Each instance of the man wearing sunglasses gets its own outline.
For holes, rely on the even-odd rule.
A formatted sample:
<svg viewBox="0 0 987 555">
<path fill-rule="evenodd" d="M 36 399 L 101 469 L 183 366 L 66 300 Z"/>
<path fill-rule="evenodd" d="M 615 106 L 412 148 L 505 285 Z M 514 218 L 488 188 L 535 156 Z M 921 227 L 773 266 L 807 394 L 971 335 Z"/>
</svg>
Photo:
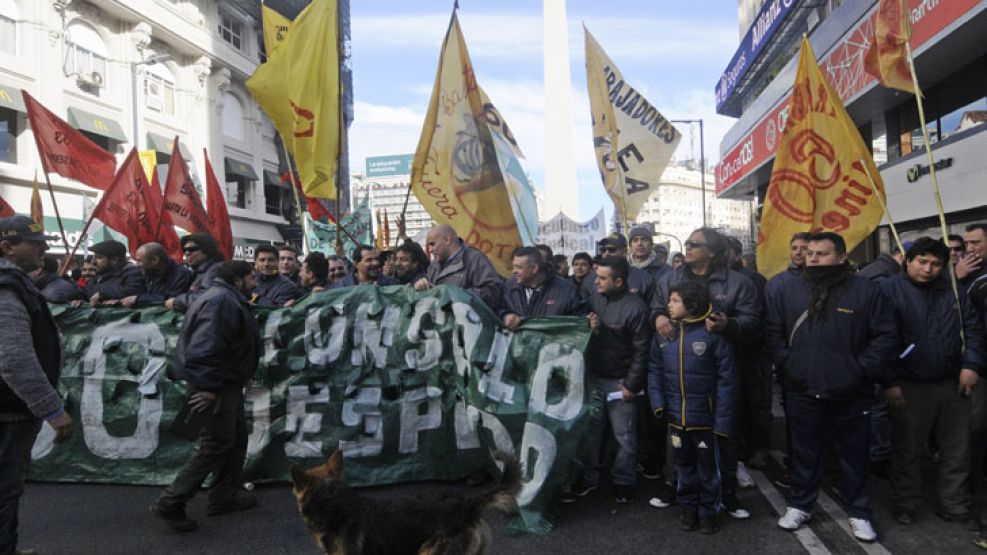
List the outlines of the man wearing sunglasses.
<svg viewBox="0 0 987 555">
<path fill-rule="evenodd" d="M 165 307 L 169 309 L 184 313 L 199 295 L 211 286 L 220 264 L 224 259 L 223 255 L 219 253 L 217 242 L 207 233 L 201 232 L 183 236 L 181 240 L 185 263 L 193 272 L 193 280 L 188 292 L 169 299 L 165 301 Z"/>
<path fill-rule="evenodd" d="M 630 264 L 626 285 L 628 292 L 636 295 L 649 305 L 652 301 L 655 291 L 655 283 L 649 273 Z M 603 257 L 615 256 L 627 259 L 628 245 L 626 238 L 621 233 L 613 233 L 597 242 L 598 254 Z M 595 281 L 596 273 L 592 272 L 582 281 L 580 294 L 585 299 L 589 299 L 596 291 Z"/>
</svg>

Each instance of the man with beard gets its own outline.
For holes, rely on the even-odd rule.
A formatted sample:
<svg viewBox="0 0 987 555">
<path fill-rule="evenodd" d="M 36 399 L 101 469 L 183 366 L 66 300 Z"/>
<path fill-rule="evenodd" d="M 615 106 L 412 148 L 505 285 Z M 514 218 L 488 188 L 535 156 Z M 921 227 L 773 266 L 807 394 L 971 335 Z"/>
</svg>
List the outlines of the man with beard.
<svg viewBox="0 0 987 555">
<path fill-rule="evenodd" d="M 412 286 L 418 281 L 426 276 L 426 272 L 428 265 L 428 258 L 421 246 L 409 239 L 395 249 L 394 262 L 396 279 L 400 285 Z"/>
<path fill-rule="evenodd" d="M 86 296 L 93 307 L 104 305 L 106 301 L 118 300 L 133 295 L 145 293 L 145 285 L 143 275 L 137 266 L 127 261 L 127 251 L 126 246 L 116 240 L 108 240 L 93 245 L 90 250 L 93 254 L 93 261 L 97 274 L 95 281 L 86 287 Z"/>
<path fill-rule="evenodd" d="M 869 477 L 870 407 L 875 383 L 890 385 L 895 377 L 890 363 L 898 346 L 897 330 L 890 304 L 875 283 L 853 275 L 847 262 L 846 243 L 840 235 L 828 231 L 810 236 L 804 276 L 786 281 L 769 300 L 765 339 L 774 364 L 784 375 L 791 432 L 790 470 L 792 474 L 786 512 L 778 521 L 778 527 L 793 532 L 809 521 L 822 481 L 822 459 L 827 429 L 831 429 L 839 446 L 842 493 L 854 537 L 863 542 L 874 542 L 877 537 L 871 522 L 869 503 Z"/>
<path fill-rule="evenodd" d="M 256 306 L 274 308 L 283 306 L 286 301 L 300 297 L 303 291 L 286 277 L 278 273 L 279 261 L 279 249 L 272 245 L 260 245 L 255 248 L 254 259 L 257 276 L 257 285 L 253 293 L 252 303 Z"/>
<path fill-rule="evenodd" d="M 144 273 L 146 291 L 138 295 L 133 295 L 119 300 L 118 304 L 127 307 L 131 307 L 161 302 L 187 291 L 192 281 L 192 272 L 186 267 L 177 264 L 169 257 L 165 248 L 157 243 L 148 243 L 137 248 L 135 261 Z"/>
<path fill-rule="evenodd" d="M 340 256 L 334 254 L 327 257 L 327 259 L 329 266 L 329 272 L 328 277 L 330 285 L 334 285 L 346 277 L 348 274 L 347 262 Z"/>
<path fill-rule="evenodd" d="M 218 250 L 217 244 L 213 237 L 207 233 L 201 232 L 183 236 L 181 240 L 185 264 L 193 271 L 193 279 L 188 291 L 165 301 L 165 308 L 184 313 L 200 294 L 211 286 L 216 272 L 224 259 L 222 254 Z"/>
<path fill-rule="evenodd" d="M 354 272 L 335 283 L 332 287 L 348 287 L 358 285 L 378 285 L 382 286 L 397 285 L 397 281 L 390 277 L 381 274 L 378 254 L 372 246 L 363 244 L 355 247 L 352 254 L 354 265 Z"/>
</svg>

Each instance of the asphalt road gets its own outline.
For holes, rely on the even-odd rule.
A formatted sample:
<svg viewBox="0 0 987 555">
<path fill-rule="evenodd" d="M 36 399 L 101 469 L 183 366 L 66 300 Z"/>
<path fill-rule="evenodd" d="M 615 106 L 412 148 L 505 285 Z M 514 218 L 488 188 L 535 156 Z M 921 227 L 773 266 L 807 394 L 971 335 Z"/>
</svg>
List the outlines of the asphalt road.
<svg viewBox="0 0 987 555">
<path fill-rule="evenodd" d="M 781 469 L 774 460 L 764 472 L 753 472 L 759 487 L 742 491 L 741 498 L 752 509 L 753 517 L 747 521 L 723 520 L 720 532 L 711 536 L 678 530 L 678 507 L 658 510 L 646 504 L 653 482 L 641 481 L 641 493 L 633 505 L 615 506 L 612 491 L 603 487 L 574 504 L 561 506 L 556 529 L 544 536 L 508 534 L 506 517 L 490 511 L 487 516 L 494 536 L 492 553 L 517 554 L 757 553 L 866 554 L 906 553 L 963 555 L 984 552 L 971 543 L 975 534 L 953 524 L 940 521 L 929 508 L 911 528 L 894 524 L 890 517 L 889 482 L 877 478 L 874 483 L 875 524 L 881 536 L 879 543 L 864 546 L 850 538 L 845 515 L 830 495 L 823 494 L 810 526 L 796 535 L 776 528 L 776 507 L 783 503 L 780 492 L 770 481 Z M 146 511 L 160 490 L 152 487 L 30 483 L 23 501 L 21 515 L 21 548 L 35 548 L 46 555 L 213 553 L 217 554 L 319 554 L 297 514 L 296 506 L 288 485 L 258 486 L 254 492 L 261 503 L 256 509 L 232 515 L 206 517 L 204 495 L 198 497 L 189 508 L 189 514 L 200 522 L 199 532 L 178 534 L 168 531 Z M 465 486 L 427 483 L 364 490 L 367 495 L 380 498 L 414 495 L 431 488 L 457 488 L 468 490 Z"/>
</svg>

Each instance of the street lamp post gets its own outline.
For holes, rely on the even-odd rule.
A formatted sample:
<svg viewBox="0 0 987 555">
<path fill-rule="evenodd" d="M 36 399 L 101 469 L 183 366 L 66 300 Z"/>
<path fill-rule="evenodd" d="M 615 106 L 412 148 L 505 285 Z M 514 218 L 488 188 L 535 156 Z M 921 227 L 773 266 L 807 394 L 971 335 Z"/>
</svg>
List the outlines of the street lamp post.
<svg viewBox="0 0 987 555">
<path fill-rule="evenodd" d="M 702 224 L 705 228 L 707 224 L 706 204 L 705 195 L 706 190 L 705 183 L 705 172 L 706 168 L 704 150 L 704 123 L 702 118 L 697 119 L 668 120 L 673 123 L 681 123 L 694 124 L 698 122 L 700 134 L 700 160 L 701 182 L 701 196 L 702 218 Z"/>
<path fill-rule="evenodd" d="M 655 232 L 655 235 L 669 237 L 673 239 L 678 243 L 679 247 L 679 252 L 684 252 L 683 245 L 682 241 L 676 236 L 671 234 L 660 232 Z"/>
<path fill-rule="evenodd" d="M 170 60 L 171 56 L 167 54 L 163 54 L 150 57 L 142 61 L 130 63 L 132 82 L 132 118 L 134 147 L 139 149 L 139 116 L 138 111 L 139 107 L 138 96 L 138 78 L 137 67 L 144 65 L 153 65 L 157 63 Z"/>
</svg>

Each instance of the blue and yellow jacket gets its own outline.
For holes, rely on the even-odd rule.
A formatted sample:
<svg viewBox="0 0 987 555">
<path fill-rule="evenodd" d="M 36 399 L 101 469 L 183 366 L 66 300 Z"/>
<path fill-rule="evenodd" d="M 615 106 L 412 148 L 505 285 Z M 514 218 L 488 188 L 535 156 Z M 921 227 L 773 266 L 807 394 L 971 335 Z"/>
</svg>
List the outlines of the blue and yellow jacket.
<svg viewBox="0 0 987 555">
<path fill-rule="evenodd" d="M 670 426 L 686 430 L 711 430 L 722 435 L 731 435 L 735 404 L 735 367 L 731 347 L 726 336 L 709 332 L 705 327 L 705 320 L 712 308 L 700 317 L 680 321 L 674 338 L 670 340 L 656 334 L 651 351 L 648 380 L 648 390 L 651 406 L 657 416 L 663 416 Z"/>
</svg>

